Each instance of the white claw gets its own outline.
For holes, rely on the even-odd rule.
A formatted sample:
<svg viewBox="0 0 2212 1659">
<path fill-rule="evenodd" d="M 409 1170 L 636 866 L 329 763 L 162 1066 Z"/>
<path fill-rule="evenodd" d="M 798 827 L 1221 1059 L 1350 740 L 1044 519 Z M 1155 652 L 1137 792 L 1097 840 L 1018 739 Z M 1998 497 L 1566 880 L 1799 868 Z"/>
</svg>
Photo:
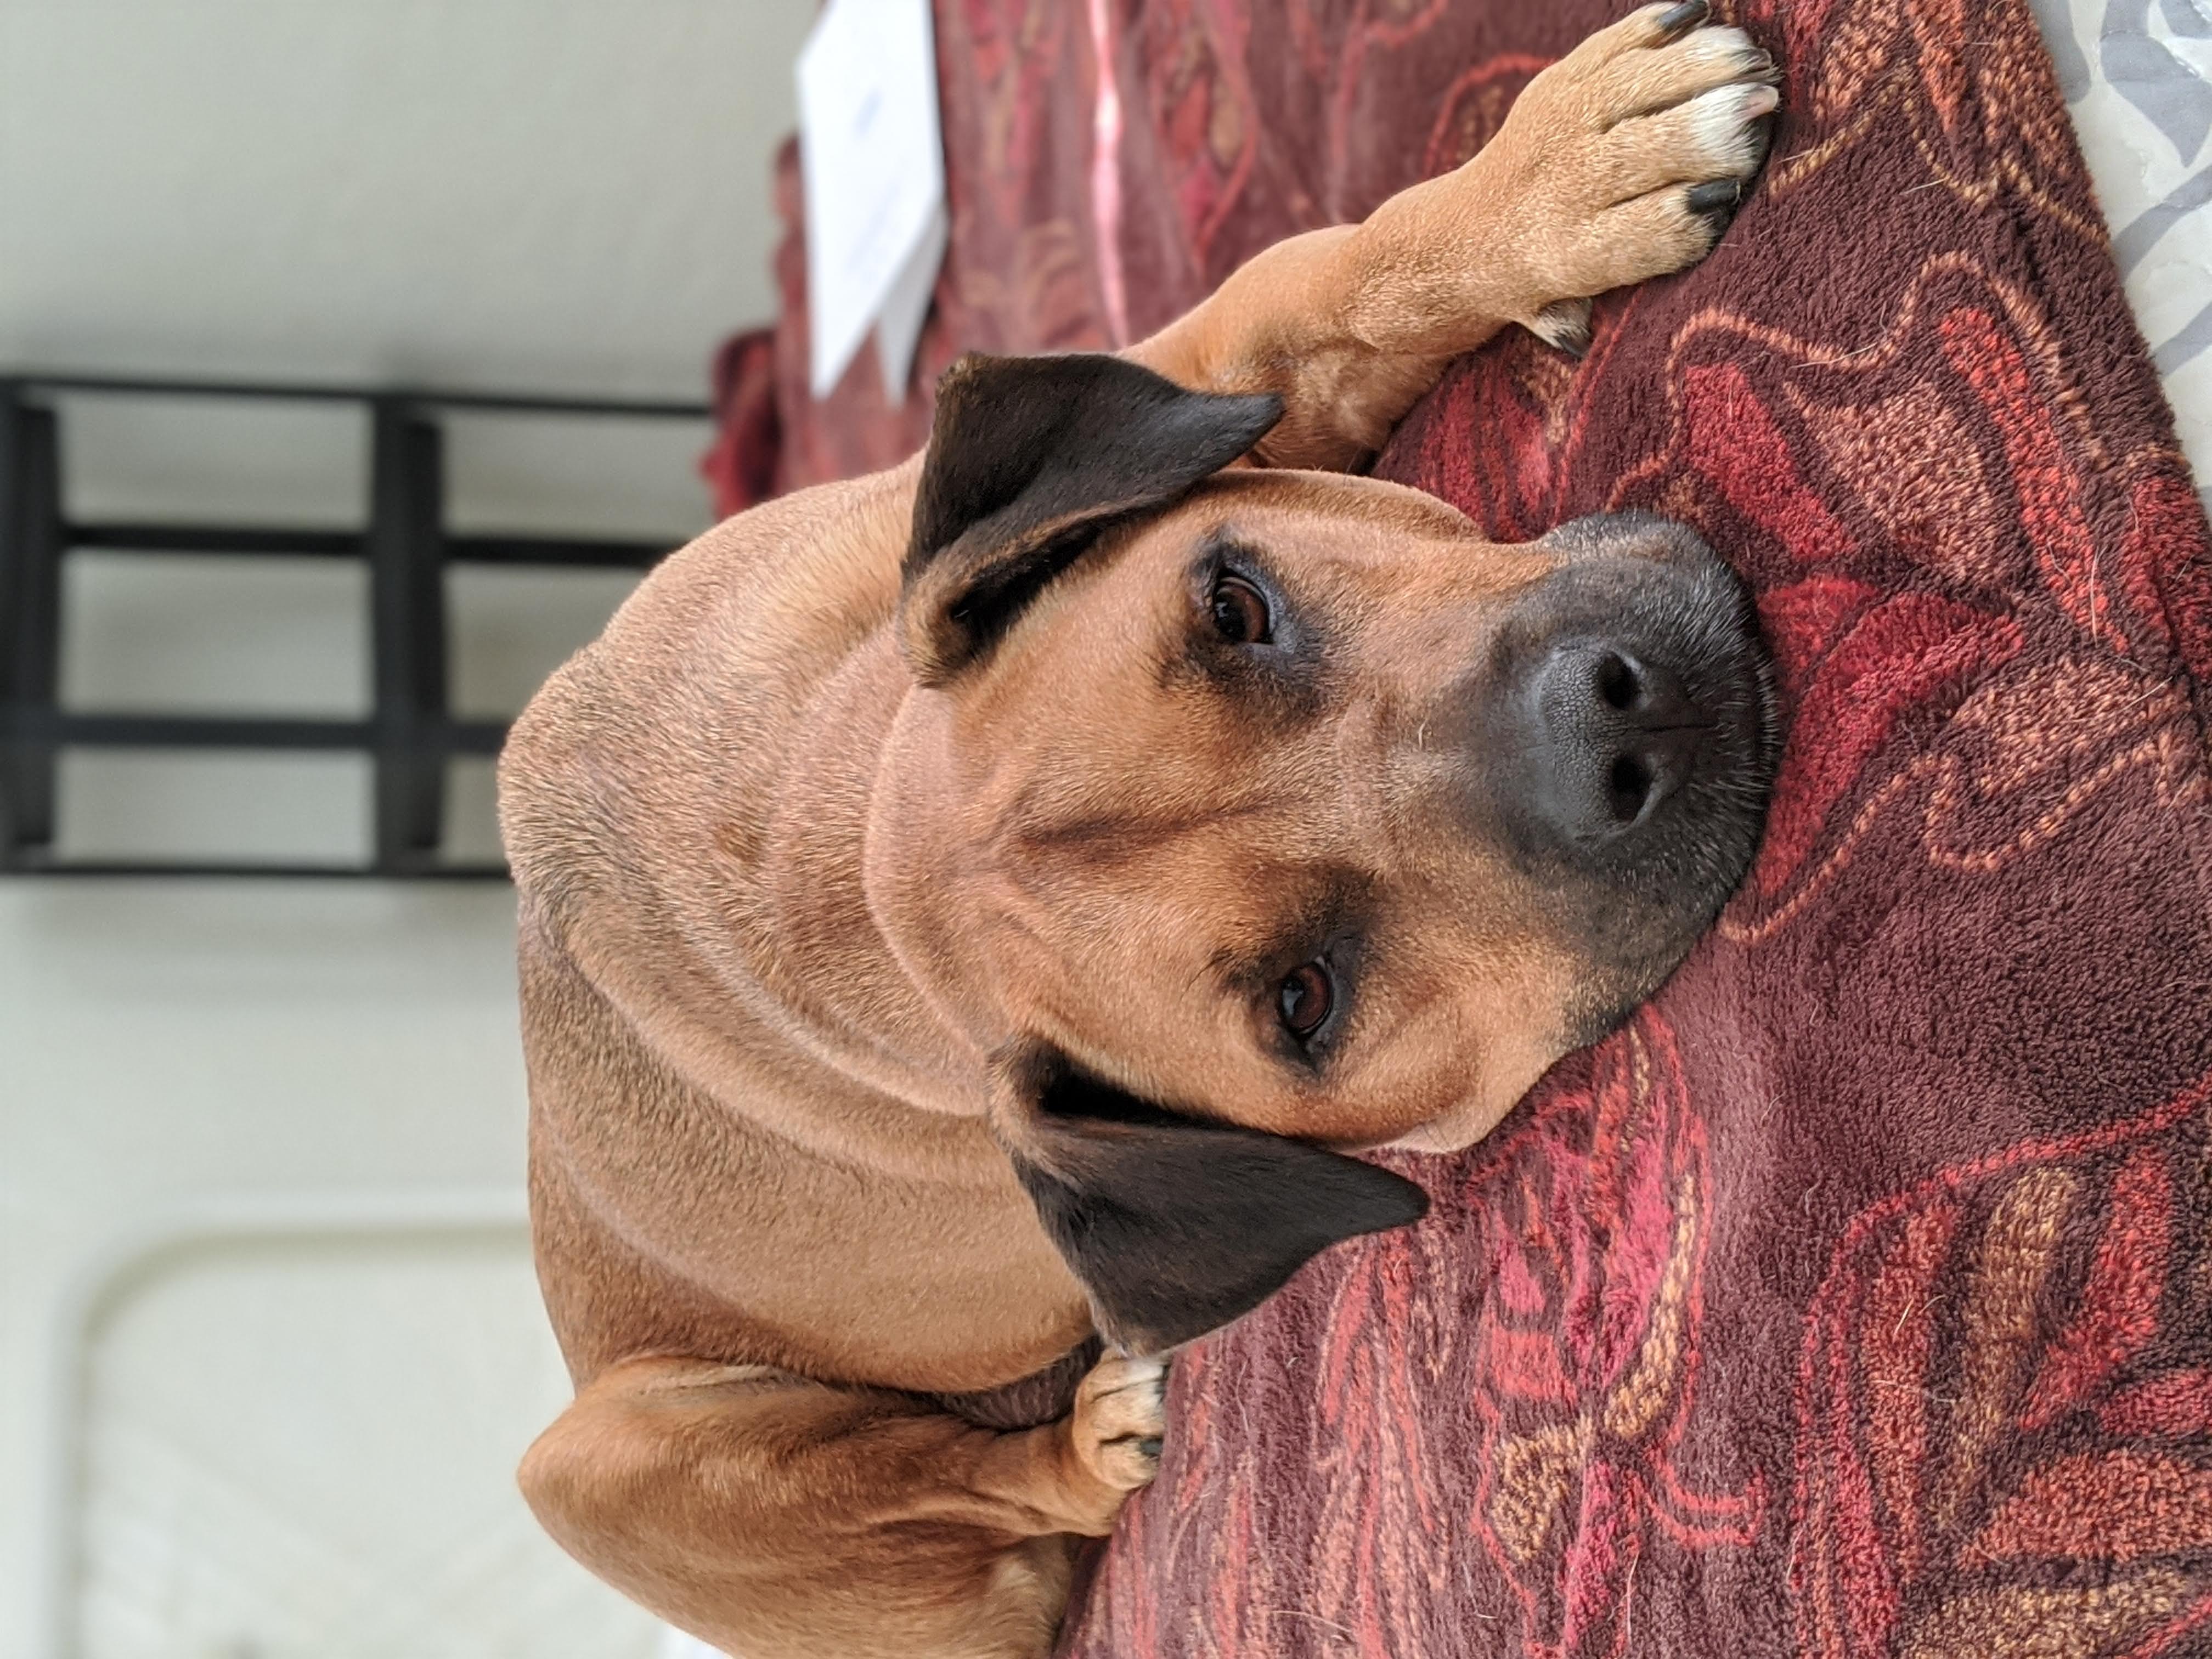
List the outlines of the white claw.
<svg viewBox="0 0 2212 1659">
<path fill-rule="evenodd" d="M 1729 172 L 1747 173 L 1757 161 L 1758 141 L 1749 124 L 1776 109 L 1779 98 L 1774 88 L 1763 82 L 1731 84 L 1702 94 L 1687 106 L 1698 151 L 1716 165 Z"/>
<path fill-rule="evenodd" d="M 1529 330 L 1549 345 L 1580 358 L 1588 349 L 1591 337 L 1591 301 L 1586 298 L 1558 301 L 1542 309 L 1528 322 Z"/>
</svg>

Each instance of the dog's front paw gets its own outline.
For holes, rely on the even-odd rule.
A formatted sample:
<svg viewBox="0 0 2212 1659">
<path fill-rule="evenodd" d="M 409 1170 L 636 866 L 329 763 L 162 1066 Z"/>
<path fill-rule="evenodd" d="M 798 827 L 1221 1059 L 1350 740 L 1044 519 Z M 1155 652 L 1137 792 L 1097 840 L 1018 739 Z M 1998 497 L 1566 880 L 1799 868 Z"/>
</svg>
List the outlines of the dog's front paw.
<svg viewBox="0 0 2212 1659">
<path fill-rule="evenodd" d="M 1735 27 L 1705 27 L 1705 0 L 1660 0 L 1593 36 L 1529 83 L 1494 140 L 1468 165 L 1471 182 L 1504 194 L 1517 237 L 1522 289 L 1512 314 L 1554 344 L 1577 350 L 1587 340 L 1589 296 L 1696 264 L 1719 240 L 1766 150 L 1768 118 L 1777 107 L 1778 72 L 1771 57 Z"/>
<path fill-rule="evenodd" d="M 1118 1492 L 1131 1492 L 1149 1484 L 1157 1474 L 1164 1430 L 1164 1395 L 1168 1367 L 1164 1361 L 1137 1358 L 1110 1351 L 1080 1381 L 1073 1416 L 1072 1435 L 1076 1457 L 1094 1478 Z"/>
</svg>

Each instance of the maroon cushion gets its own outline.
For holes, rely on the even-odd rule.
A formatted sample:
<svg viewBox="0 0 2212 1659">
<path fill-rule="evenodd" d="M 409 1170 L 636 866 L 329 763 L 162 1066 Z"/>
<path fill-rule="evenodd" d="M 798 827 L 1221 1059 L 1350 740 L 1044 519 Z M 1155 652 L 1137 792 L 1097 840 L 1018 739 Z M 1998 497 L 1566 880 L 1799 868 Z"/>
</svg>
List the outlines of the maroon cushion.
<svg viewBox="0 0 2212 1659">
<path fill-rule="evenodd" d="M 1563 1065 L 1491 1139 L 1459 1158 L 1394 1159 L 1435 1197 L 1425 1224 L 1330 1252 L 1261 1310 L 1178 1359 L 1165 1463 L 1077 1596 L 1069 1655 L 1878 1654 L 2178 1652 L 2212 1640 L 2212 798 L 2206 775 L 2212 596 L 2205 524 L 2119 283 L 2051 70 L 2023 0 L 1752 0 L 1740 18 L 1788 70 L 1773 162 L 1718 253 L 1696 271 L 1604 300 L 1592 353 L 1579 365 L 1516 332 L 1461 365 L 1404 425 L 1377 471 L 1453 501 L 1498 537 L 1528 537 L 1585 512 L 1648 506 L 1694 524 L 1756 585 L 1795 719 L 1765 851 L 1717 931 L 1627 1031 Z M 1394 189 L 1471 154 L 1528 76 L 1615 11 L 1598 1 L 939 0 L 955 237 L 923 356 L 924 380 L 957 351 L 1112 344 L 1166 321 L 1267 241 L 1365 211 Z M 805 403 L 796 313 L 781 341 L 787 484 L 899 459 L 926 431 L 924 402 L 884 409 L 866 360 L 829 405 Z M 1118 168 L 1094 169 L 1094 134 L 1118 125 Z"/>
</svg>

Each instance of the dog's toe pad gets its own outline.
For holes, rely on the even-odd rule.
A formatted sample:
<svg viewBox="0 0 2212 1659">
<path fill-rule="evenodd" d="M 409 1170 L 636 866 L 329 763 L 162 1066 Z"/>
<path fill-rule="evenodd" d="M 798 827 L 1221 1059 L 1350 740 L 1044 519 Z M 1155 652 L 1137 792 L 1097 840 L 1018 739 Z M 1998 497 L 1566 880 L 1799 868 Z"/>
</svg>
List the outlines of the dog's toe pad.
<svg viewBox="0 0 2212 1659">
<path fill-rule="evenodd" d="M 1149 1482 L 1157 1473 L 1161 1441 L 1165 1431 L 1164 1402 L 1167 1367 L 1164 1362 L 1110 1353 L 1086 1375 L 1079 1389 L 1073 1423 L 1073 1435 L 1078 1455 L 1097 1478 L 1115 1487 L 1129 1491 Z"/>
</svg>

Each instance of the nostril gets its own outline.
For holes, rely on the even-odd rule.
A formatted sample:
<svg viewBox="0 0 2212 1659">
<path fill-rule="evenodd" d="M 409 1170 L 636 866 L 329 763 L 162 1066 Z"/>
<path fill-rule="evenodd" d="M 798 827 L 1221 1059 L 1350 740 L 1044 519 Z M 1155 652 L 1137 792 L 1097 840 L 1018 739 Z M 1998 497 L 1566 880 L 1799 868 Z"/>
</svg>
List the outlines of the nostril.
<svg viewBox="0 0 2212 1659">
<path fill-rule="evenodd" d="M 1625 824 L 1634 822 L 1643 811 L 1650 792 L 1654 777 L 1649 767 L 1634 756 L 1624 754 L 1614 759 L 1608 770 L 1607 790 L 1608 810 L 1616 822 Z"/>
<path fill-rule="evenodd" d="M 1609 707 L 1617 711 L 1626 712 L 1635 706 L 1642 689 L 1639 678 L 1633 665 L 1618 653 L 1607 652 L 1601 659 L 1597 667 L 1595 686 L 1601 699 Z"/>
</svg>

